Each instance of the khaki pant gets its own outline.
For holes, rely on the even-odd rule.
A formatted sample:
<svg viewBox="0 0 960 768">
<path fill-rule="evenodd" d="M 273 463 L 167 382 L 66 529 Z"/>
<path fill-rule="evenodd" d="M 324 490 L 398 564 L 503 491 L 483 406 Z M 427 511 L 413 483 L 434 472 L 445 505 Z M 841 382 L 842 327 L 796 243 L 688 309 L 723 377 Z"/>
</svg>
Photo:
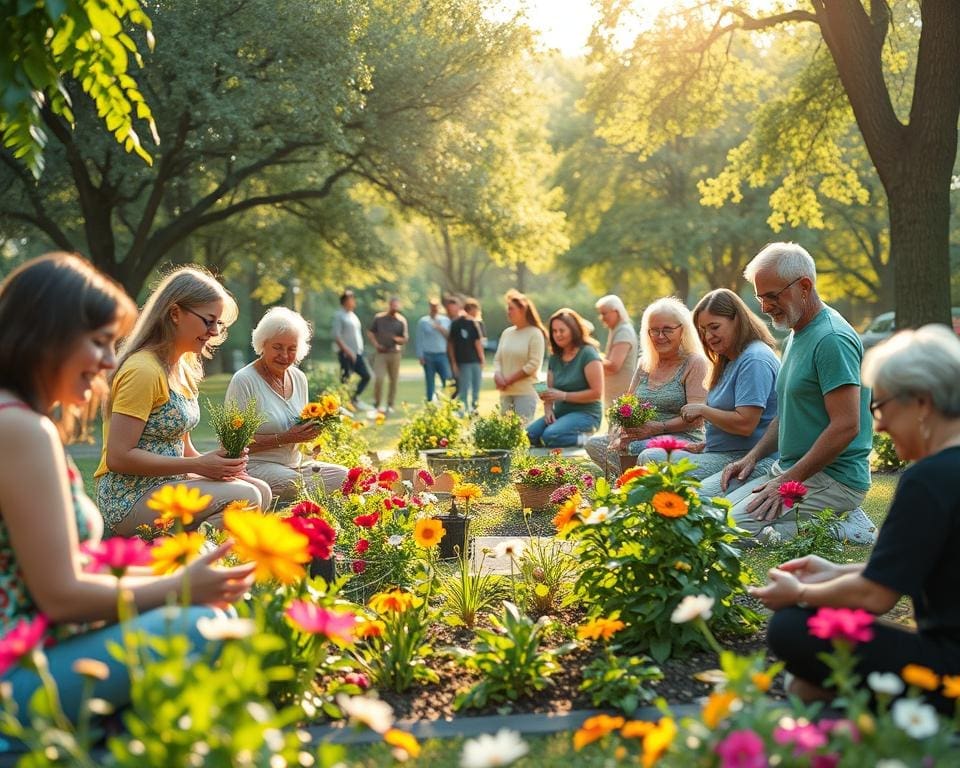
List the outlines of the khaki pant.
<svg viewBox="0 0 960 768">
<path fill-rule="evenodd" d="M 340 487 L 347 475 L 347 468 L 336 464 L 305 460 L 299 468 L 266 461 L 259 462 L 251 460 L 248 465 L 248 474 L 268 484 L 275 498 L 283 502 L 293 501 L 303 488 L 309 491 L 323 490 L 328 493 Z"/>
<path fill-rule="evenodd" d="M 377 352 L 374 359 L 374 407 L 379 408 L 382 403 L 382 391 L 384 379 L 389 379 L 386 405 L 394 408 L 398 380 L 401 356 L 400 350 L 392 352 Z"/>
</svg>

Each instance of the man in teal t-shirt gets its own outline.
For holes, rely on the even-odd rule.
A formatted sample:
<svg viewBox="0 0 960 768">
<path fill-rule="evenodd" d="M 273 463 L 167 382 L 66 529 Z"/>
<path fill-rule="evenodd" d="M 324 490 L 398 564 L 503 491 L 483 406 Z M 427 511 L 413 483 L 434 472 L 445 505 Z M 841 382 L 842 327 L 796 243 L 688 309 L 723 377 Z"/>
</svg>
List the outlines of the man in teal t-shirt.
<svg viewBox="0 0 960 768">
<path fill-rule="evenodd" d="M 748 476 L 758 460 L 779 449 L 780 458 L 765 475 L 728 493 L 737 525 L 756 534 L 770 526 L 765 538 L 782 541 L 796 535 L 798 511 L 801 520 L 830 507 L 838 517 L 837 536 L 859 543 L 874 543 L 877 531 L 860 507 L 870 484 L 868 460 L 872 442 L 872 420 L 869 410 L 870 392 L 861 383 L 860 373 L 863 351 L 858 335 L 838 312 L 824 304 L 816 292 L 816 267 L 808 251 L 793 243 L 774 243 L 765 247 L 748 265 L 744 274 L 753 284 L 763 312 L 770 316 L 776 329 L 792 331 L 786 343 L 777 384 L 778 414 L 756 446 L 743 458 L 727 466 L 721 483 L 726 490 L 729 481 Z M 781 500 L 778 488 L 786 481 L 801 481 L 808 491 L 801 501 L 788 509 Z"/>
</svg>

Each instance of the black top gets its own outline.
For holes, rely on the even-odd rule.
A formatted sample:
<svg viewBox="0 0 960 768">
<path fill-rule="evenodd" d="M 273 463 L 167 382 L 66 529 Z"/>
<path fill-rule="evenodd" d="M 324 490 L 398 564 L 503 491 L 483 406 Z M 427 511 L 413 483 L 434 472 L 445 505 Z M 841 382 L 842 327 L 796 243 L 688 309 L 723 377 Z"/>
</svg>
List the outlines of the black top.
<svg viewBox="0 0 960 768">
<path fill-rule="evenodd" d="M 480 358 L 476 348 L 476 342 L 481 336 L 477 322 L 468 316 L 461 316 L 452 321 L 450 328 L 450 339 L 453 350 L 454 358 L 458 364 L 467 363 L 480 363 Z"/>
<path fill-rule="evenodd" d="M 878 540 L 862 574 L 865 578 L 912 598 L 918 630 L 938 632 L 960 642 L 960 500 L 960 447 L 951 447 L 923 459 L 905 470 L 900 480 L 888 515 L 879 532 Z"/>
</svg>

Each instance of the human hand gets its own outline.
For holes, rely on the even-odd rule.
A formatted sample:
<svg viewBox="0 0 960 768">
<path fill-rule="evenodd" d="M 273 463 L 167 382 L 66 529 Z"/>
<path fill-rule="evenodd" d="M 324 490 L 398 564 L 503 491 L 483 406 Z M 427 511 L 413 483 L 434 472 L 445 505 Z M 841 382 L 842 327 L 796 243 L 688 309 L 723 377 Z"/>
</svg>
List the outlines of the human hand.
<svg viewBox="0 0 960 768">
<path fill-rule="evenodd" d="M 748 587 L 748 593 L 762 602 L 767 609 L 776 610 L 796 604 L 802 600 L 803 586 L 799 580 L 792 574 L 777 568 L 771 568 L 768 572 L 768 583 L 762 587 Z"/>
<path fill-rule="evenodd" d="M 313 421 L 309 421 L 294 425 L 285 432 L 279 434 L 281 444 L 288 443 L 300 443 L 312 440 L 320 433 L 321 429 L 320 425 Z"/>
<path fill-rule="evenodd" d="M 493 378 L 495 385 L 496 389 L 501 390 L 506 388 L 506 383 L 505 379 L 501 373 L 495 373 Z"/>
<path fill-rule="evenodd" d="M 808 555 L 803 557 L 790 560 L 778 566 L 778 570 L 790 573 L 800 582 L 806 584 L 825 582 L 837 577 L 842 573 L 841 569 L 835 564 L 817 555 Z"/>
<path fill-rule="evenodd" d="M 702 453 L 705 449 L 705 442 L 692 442 L 687 444 L 683 450 L 690 453 Z"/>
<path fill-rule="evenodd" d="M 782 505 L 782 500 L 779 493 L 779 483 L 770 481 L 760 485 L 753 489 L 753 497 L 747 504 L 745 508 L 748 515 L 759 522 L 767 522 L 775 520 L 783 514 Z"/>
<path fill-rule="evenodd" d="M 185 569 L 190 586 L 190 599 L 193 604 L 204 604 L 225 607 L 239 600 L 252 587 L 255 563 L 249 563 L 230 568 L 215 567 L 215 564 L 230 550 L 232 543 L 227 541 L 209 552 L 205 553 L 187 565 Z"/>
<path fill-rule="evenodd" d="M 756 462 L 753 458 L 748 455 L 726 465 L 722 471 L 721 478 L 721 486 L 722 490 L 726 491 L 730 480 L 734 478 L 742 482 L 748 478 L 755 468 Z"/>
<path fill-rule="evenodd" d="M 703 403 L 689 403 L 681 406 L 680 414 L 686 423 L 693 422 L 703 418 L 705 410 L 707 406 Z"/>
<path fill-rule="evenodd" d="M 231 458 L 227 457 L 224 450 L 221 448 L 214 451 L 202 454 L 193 458 L 193 471 L 202 476 L 216 480 L 233 480 L 245 471 L 247 463 L 247 453 L 246 449 L 239 458 Z"/>
<path fill-rule="evenodd" d="M 553 409 L 546 409 L 544 415 L 544 419 L 545 423 L 549 425 L 556 421 L 556 417 L 552 410 Z"/>
<path fill-rule="evenodd" d="M 556 401 L 563 401 L 566 396 L 565 392 L 553 387 L 548 387 L 539 395 L 540 399 L 546 403 L 552 403 Z"/>
</svg>

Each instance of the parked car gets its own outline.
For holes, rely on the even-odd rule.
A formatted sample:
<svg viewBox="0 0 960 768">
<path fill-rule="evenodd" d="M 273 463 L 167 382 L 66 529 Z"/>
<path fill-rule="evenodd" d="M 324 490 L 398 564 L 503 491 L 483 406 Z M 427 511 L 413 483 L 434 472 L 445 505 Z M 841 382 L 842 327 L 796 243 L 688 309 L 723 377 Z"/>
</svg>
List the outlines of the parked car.
<svg viewBox="0 0 960 768">
<path fill-rule="evenodd" d="M 895 331 L 895 311 L 882 313 L 872 320 L 860 337 L 865 350 L 890 337 Z M 954 332 L 960 335 L 960 307 L 952 307 L 952 323 Z"/>
</svg>

